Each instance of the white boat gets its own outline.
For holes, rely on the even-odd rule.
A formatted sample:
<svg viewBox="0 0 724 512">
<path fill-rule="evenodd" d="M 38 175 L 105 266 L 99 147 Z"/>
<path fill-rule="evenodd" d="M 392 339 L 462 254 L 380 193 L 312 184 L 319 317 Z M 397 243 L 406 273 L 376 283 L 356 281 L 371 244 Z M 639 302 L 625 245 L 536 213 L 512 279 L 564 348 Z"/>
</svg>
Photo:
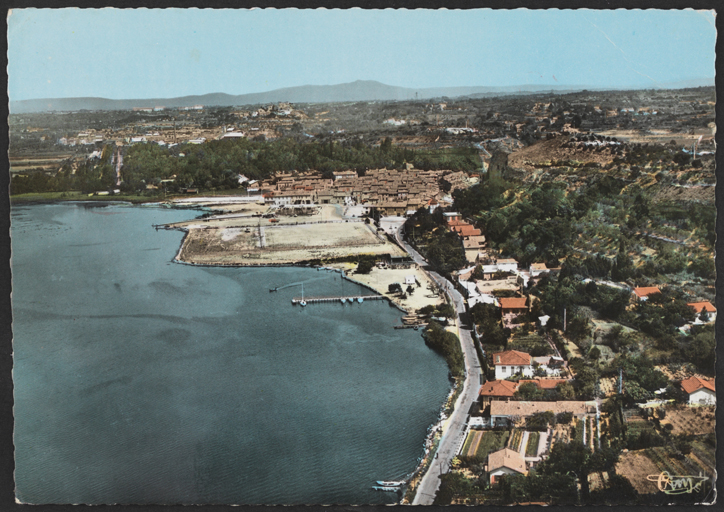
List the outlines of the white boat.
<svg viewBox="0 0 724 512">
<path fill-rule="evenodd" d="M 364 299 L 362 298 L 364 297 L 358 297 L 357 300 L 358 303 L 362 303 Z"/>
<path fill-rule="evenodd" d="M 372 489 L 375 490 L 380 491 L 395 492 L 399 490 L 399 487 L 383 486 L 372 486 Z"/>
<path fill-rule="evenodd" d="M 302 306 L 306 306 L 307 304 L 305 300 L 304 299 L 304 295 L 303 282 L 302 285 L 302 297 L 300 302 L 298 303 Z"/>
<path fill-rule="evenodd" d="M 407 482 L 403 481 L 376 481 L 377 484 L 384 487 L 399 487 L 405 484 Z"/>
<path fill-rule="evenodd" d="M 340 301 L 343 305 L 346 301 L 346 299 L 344 298 L 340 298 Z"/>
</svg>

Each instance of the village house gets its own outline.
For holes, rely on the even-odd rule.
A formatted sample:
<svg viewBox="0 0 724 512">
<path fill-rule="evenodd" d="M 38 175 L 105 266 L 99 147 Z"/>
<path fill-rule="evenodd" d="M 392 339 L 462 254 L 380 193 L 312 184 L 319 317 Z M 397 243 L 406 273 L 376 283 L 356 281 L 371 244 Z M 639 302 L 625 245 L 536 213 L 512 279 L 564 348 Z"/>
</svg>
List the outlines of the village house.
<svg viewBox="0 0 724 512">
<path fill-rule="evenodd" d="M 513 381 L 501 380 L 491 380 L 482 385 L 479 391 L 479 400 L 482 408 L 486 407 L 494 400 L 508 400 L 514 397 L 515 392 L 519 384 Z"/>
<path fill-rule="evenodd" d="M 701 302 L 691 303 L 686 304 L 693 309 L 696 315 L 695 324 L 712 323 L 716 321 L 716 317 L 717 311 L 715 307 L 708 301 Z M 701 320 L 703 316 L 705 320 Z"/>
<path fill-rule="evenodd" d="M 582 401 L 558 401 L 554 402 L 546 401 L 492 401 L 490 404 L 490 410 L 491 424 L 497 426 L 507 425 L 520 419 L 531 416 L 534 414 L 550 411 L 556 414 L 566 412 L 570 412 L 575 417 L 579 419 L 583 418 L 588 414 L 595 413 L 595 403 Z"/>
<path fill-rule="evenodd" d="M 502 310 L 503 316 L 508 315 L 517 315 L 526 313 L 529 310 L 526 304 L 527 300 L 526 297 L 504 297 L 498 299 L 499 304 Z"/>
<path fill-rule="evenodd" d="M 534 379 L 522 379 L 518 382 L 506 380 L 491 380 L 482 385 L 479 391 L 479 403 L 483 409 L 489 405 L 494 400 L 509 400 L 513 398 L 521 385 L 528 383 L 535 384 L 540 390 L 553 390 L 560 384 L 568 381 L 564 379 L 545 379 L 538 378 Z"/>
<path fill-rule="evenodd" d="M 537 277 L 542 274 L 551 271 L 547 267 L 545 263 L 531 263 L 529 270 L 531 277 Z"/>
<path fill-rule="evenodd" d="M 518 262 L 514 259 L 499 259 L 493 264 L 486 264 L 482 266 L 482 268 L 484 275 L 491 274 L 498 272 L 507 272 L 516 273 L 518 270 Z"/>
<path fill-rule="evenodd" d="M 661 291 L 658 287 L 654 286 L 655 287 L 638 287 L 633 290 L 633 295 L 636 300 L 640 301 L 644 301 L 648 300 L 650 296 L 658 293 L 660 295 Z"/>
<path fill-rule="evenodd" d="M 526 353 L 512 350 L 492 354 L 495 371 L 495 380 L 502 380 L 517 374 L 521 374 L 528 377 L 533 377 L 533 368 L 532 359 L 530 355 Z"/>
<path fill-rule="evenodd" d="M 689 397 L 689 405 L 716 405 L 715 379 L 705 379 L 694 376 L 681 381 L 681 386 L 685 393 L 687 393 Z"/>
<path fill-rule="evenodd" d="M 453 221 L 462 221 L 461 216 L 459 213 L 455 212 L 446 212 L 444 213 L 443 214 L 444 220 L 449 224 Z"/>
<path fill-rule="evenodd" d="M 491 486 L 499 482 L 501 476 L 515 474 L 527 475 L 526 465 L 524 457 L 518 452 L 507 448 L 504 448 L 488 455 L 488 461 L 484 470 L 489 474 Z"/>
</svg>

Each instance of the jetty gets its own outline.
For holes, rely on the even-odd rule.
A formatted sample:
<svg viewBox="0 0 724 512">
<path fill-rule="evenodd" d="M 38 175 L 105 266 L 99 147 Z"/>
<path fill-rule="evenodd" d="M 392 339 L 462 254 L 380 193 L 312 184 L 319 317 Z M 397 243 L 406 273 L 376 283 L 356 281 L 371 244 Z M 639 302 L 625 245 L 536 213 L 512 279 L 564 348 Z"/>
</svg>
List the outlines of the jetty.
<svg viewBox="0 0 724 512">
<path fill-rule="evenodd" d="M 339 302 L 337 303 L 358 302 L 363 302 L 369 300 L 379 300 L 387 298 L 383 295 L 347 295 L 345 296 L 316 296 L 294 297 L 291 301 L 293 305 L 298 305 L 302 300 L 309 304 L 316 303 Z"/>
</svg>

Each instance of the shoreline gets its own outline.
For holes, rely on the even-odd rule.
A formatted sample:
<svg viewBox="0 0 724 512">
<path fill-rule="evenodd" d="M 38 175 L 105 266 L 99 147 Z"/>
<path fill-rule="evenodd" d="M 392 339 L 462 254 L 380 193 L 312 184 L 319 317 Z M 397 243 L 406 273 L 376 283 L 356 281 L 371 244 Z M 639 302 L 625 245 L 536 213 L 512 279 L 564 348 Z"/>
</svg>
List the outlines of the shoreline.
<svg viewBox="0 0 724 512">
<path fill-rule="evenodd" d="M 202 267 L 260 268 L 265 267 L 296 267 L 339 272 L 344 279 L 373 292 L 383 295 L 388 304 L 395 307 L 404 314 L 410 312 L 386 294 L 387 290 L 377 289 L 371 285 L 354 279 L 341 265 L 350 262 L 337 261 L 329 261 L 325 263 L 319 264 L 319 260 L 300 260 L 292 262 L 278 263 L 201 263 L 185 260 L 183 254 L 190 231 L 187 227 L 163 225 L 153 225 L 156 230 L 161 229 L 173 231 L 181 231 L 183 235 L 177 251 L 171 261 L 178 264 Z M 462 388 L 464 380 L 451 379 L 452 384 L 435 420 L 428 426 L 426 435 L 422 443 L 422 453 L 415 468 L 405 478 L 405 484 L 402 496 L 397 504 L 409 504 L 408 493 L 416 490 L 429 467 L 437 450 L 440 436 L 444 430 L 445 424 L 454 409 L 455 404 L 451 402 Z M 141 206 L 146 205 L 154 207 L 187 209 L 208 211 L 209 207 L 190 206 L 154 201 L 135 202 L 121 199 L 94 199 L 54 199 L 34 201 L 22 201 L 31 204 L 37 204 L 61 202 L 90 202 L 125 203 L 131 206 Z M 411 482 L 415 482 L 415 487 L 409 488 Z M 422 272 L 427 275 L 426 271 L 421 268 Z M 401 250 L 407 253 L 402 245 Z"/>
</svg>

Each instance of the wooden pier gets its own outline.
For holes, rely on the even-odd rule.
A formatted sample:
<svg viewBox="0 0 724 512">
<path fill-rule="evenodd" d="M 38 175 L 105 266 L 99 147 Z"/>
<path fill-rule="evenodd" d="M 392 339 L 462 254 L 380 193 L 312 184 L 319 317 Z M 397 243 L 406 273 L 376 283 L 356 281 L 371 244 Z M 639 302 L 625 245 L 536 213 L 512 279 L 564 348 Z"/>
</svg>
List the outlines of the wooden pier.
<svg viewBox="0 0 724 512">
<path fill-rule="evenodd" d="M 424 328 L 429 324 L 425 323 L 421 323 L 417 324 L 409 324 L 397 325 L 393 326 L 395 330 L 396 329 L 408 329 L 412 328 L 413 329 L 418 330 L 421 328 L 425 329 Z"/>
<path fill-rule="evenodd" d="M 307 304 L 318 303 L 326 303 L 333 302 L 342 303 L 357 302 L 360 297 L 363 301 L 372 300 L 378 300 L 385 299 L 385 296 L 381 295 L 355 295 L 353 296 L 321 296 L 317 297 L 313 296 L 306 297 L 296 297 L 292 298 L 292 304 L 297 306 L 303 299 Z"/>
</svg>

